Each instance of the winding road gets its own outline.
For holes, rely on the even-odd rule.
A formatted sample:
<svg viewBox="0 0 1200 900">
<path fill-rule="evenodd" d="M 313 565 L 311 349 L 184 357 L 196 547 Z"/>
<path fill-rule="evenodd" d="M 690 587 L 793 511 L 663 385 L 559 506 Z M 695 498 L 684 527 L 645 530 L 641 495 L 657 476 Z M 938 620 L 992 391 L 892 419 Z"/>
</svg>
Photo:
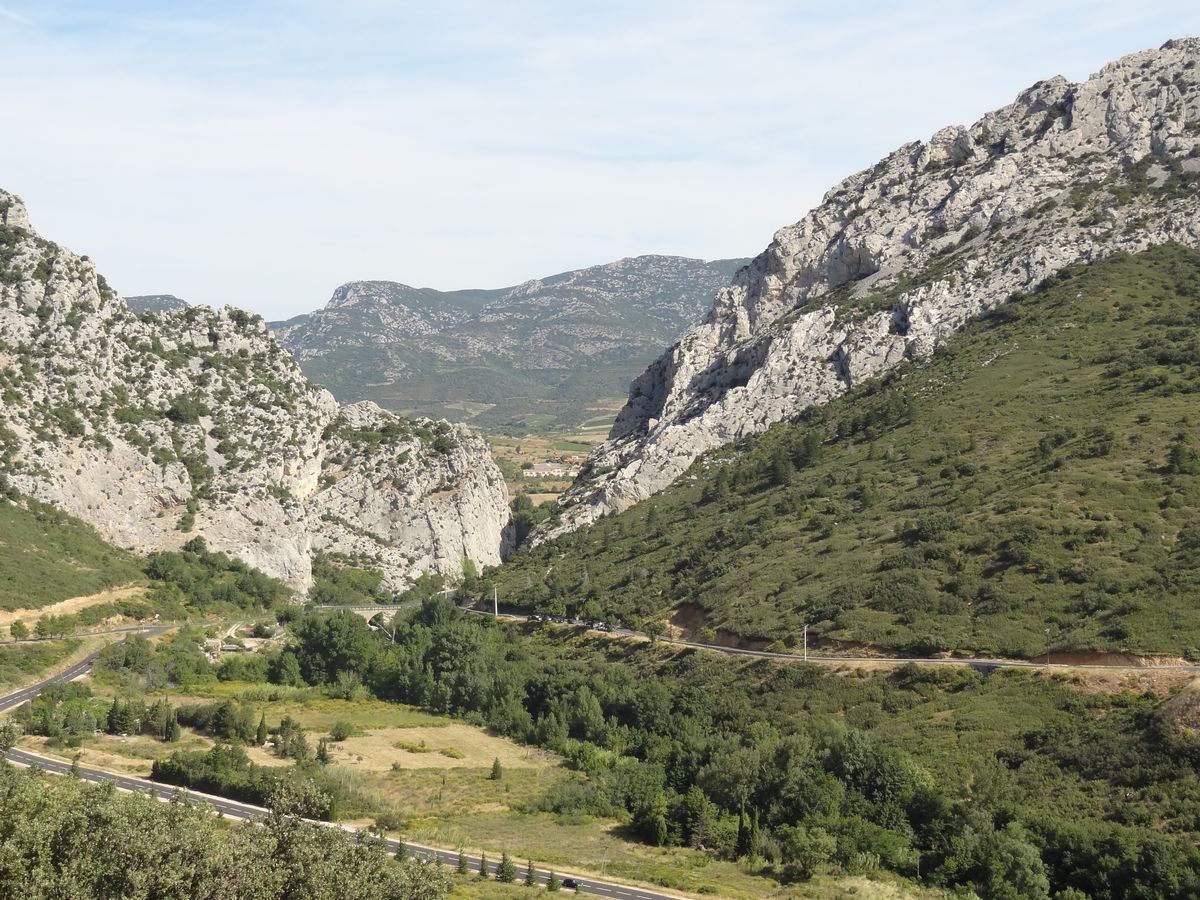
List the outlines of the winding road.
<svg viewBox="0 0 1200 900">
<path fill-rule="evenodd" d="M 679 895 L 608 881 L 575 875 L 555 869 L 560 879 L 573 878 L 581 893 L 624 900 L 679 900 Z M 93 783 L 111 782 L 120 790 L 145 793 L 167 802 L 182 792 L 180 788 L 133 776 L 84 767 L 75 769 L 75 776 Z M 0 713 L 33 699 L 49 686 L 69 682 L 89 672 L 98 654 L 94 653 L 48 679 L 0 698 Z M 265 808 L 195 791 L 183 791 L 185 795 L 206 802 L 226 818 L 255 822 L 262 821 L 269 813 Z M 22 749 L 11 749 L 7 755 L 9 761 L 18 765 L 34 767 L 56 775 L 72 775 L 71 763 Z M 416 844 L 405 841 L 402 848 L 411 856 L 434 860 L 451 867 L 457 866 L 459 851 Z M 480 856 L 463 853 L 471 872 L 478 872 L 481 864 Z M 539 884 L 548 884 L 550 869 L 534 867 Z M 401 841 L 390 839 L 386 842 L 390 852 L 395 853 L 401 849 Z M 166 627 L 138 629 L 145 634 L 160 634 L 170 629 Z M 353 831 L 358 829 L 324 822 L 313 822 L 319 825 Z M 494 877 L 498 867 L 498 859 L 489 859 L 488 870 Z M 524 878 L 525 867 L 515 860 L 519 882 Z"/>
<path fill-rule="evenodd" d="M 1158 664 L 1148 663 L 1143 665 L 1063 662 L 1047 662 L 984 657 L 907 657 L 801 654 L 716 645 L 659 635 L 655 640 L 660 643 L 727 654 L 829 665 L 852 663 L 939 665 L 937 666 L 965 666 L 986 670 L 999 668 L 1050 669 L 1074 669 L 1141 672 L 1154 671 L 1200 672 L 1200 665 L 1188 664 Z M 586 624 L 542 623 L 551 627 L 583 628 L 604 636 L 649 639 L 645 632 L 617 627 L 613 627 L 607 631 L 597 631 Z M 500 612 L 499 618 L 520 622 L 532 622 L 531 615 Z M 458 607 L 462 612 L 493 618 L 493 611 L 468 607 Z"/>
</svg>

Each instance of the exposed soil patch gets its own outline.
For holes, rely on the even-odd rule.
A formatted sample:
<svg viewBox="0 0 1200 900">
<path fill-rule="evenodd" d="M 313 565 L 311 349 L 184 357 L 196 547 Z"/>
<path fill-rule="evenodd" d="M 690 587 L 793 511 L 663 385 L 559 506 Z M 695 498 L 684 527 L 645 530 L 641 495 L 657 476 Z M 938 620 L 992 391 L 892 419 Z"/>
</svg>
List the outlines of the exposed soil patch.
<svg viewBox="0 0 1200 900">
<path fill-rule="evenodd" d="M 146 592 L 146 587 L 138 585 L 127 585 L 122 587 L 111 589 L 95 594 L 71 598 L 39 608 L 28 609 L 0 610 L 0 626 L 7 626 L 19 619 L 28 623 L 45 615 L 61 615 L 74 613 L 87 607 L 107 602 L 132 598 L 140 596 Z"/>
</svg>

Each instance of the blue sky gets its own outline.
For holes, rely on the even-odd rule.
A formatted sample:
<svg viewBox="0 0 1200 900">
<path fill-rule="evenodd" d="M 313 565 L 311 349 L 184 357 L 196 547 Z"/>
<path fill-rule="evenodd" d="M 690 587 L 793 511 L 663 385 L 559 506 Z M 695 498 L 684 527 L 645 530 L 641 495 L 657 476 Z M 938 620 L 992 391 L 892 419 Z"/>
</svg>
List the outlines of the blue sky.
<svg viewBox="0 0 1200 900">
<path fill-rule="evenodd" d="M 908 140 L 926 138 L 944 124 L 972 122 L 1038 79 L 1060 74 L 1079 81 L 1115 57 L 1200 31 L 1200 11 L 1194 2 L 910 2 L 841 4 L 769 2 L 381 2 L 73 2 L 0 0 L 6 133 L 0 144 L 0 185 L 23 196 L 42 233 L 94 258 L 122 294 L 173 292 L 193 302 L 234 303 L 277 318 L 321 306 L 339 283 L 380 277 L 435 288 L 495 287 L 630 255 L 659 252 L 708 257 L 755 255 L 778 228 L 800 218 L 832 184 Z"/>
</svg>

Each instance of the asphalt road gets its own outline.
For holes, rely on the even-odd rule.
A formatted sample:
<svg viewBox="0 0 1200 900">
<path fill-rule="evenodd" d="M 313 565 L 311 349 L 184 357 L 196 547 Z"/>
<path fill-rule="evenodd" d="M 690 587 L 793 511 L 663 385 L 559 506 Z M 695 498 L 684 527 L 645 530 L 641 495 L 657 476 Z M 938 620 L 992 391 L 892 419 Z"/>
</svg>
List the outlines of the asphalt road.
<svg viewBox="0 0 1200 900">
<path fill-rule="evenodd" d="M 1200 672 L 1200 665 L 1143 665 L 1060 663 L 1050 663 L 1033 660 L 1017 660 L 971 657 L 932 657 L 934 658 L 828 655 L 788 653 L 723 646 L 661 636 L 655 640 L 661 643 L 728 654 L 824 664 L 873 663 L 967 666 L 982 669 L 1006 668 L 1047 669 L 1088 669 L 1118 671 L 1141 671 L 1158 670 L 1192 672 Z M 614 627 L 607 631 L 595 633 L 603 635 L 647 639 L 646 633 L 628 629 Z M 524 614 L 500 613 L 500 618 L 528 623 L 530 617 Z M 462 612 L 490 617 L 494 614 L 489 610 L 459 607 Z M 557 627 L 589 628 L 585 625 L 549 623 Z"/>
<path fill-rule="evenodd" d="M 50 678 L 0 698 L 0 712 L 13 708 L 36 697 L 48 686 L 68 682 L 80 677 L 89 671 L 100 652 L 97 651 L 65 670 Z M 143 626 L 114 630 L 106 633 L 126 632 L 143 634 L 149 636 L 161 634 L 171 630 L 173 626 Z"/>
<path fill-rule="evenodd" d="M 74 774 L 89 782 L 112 782 L 119 790 L 143 792 L 163 801 L 170 800 L 182 792 L 180 788 L 132 776 L 108 772 L 80 766 Z M 679 896 L 602 880 L 559 874 L 559 878 L 574 877 L 581 893 L 624 900 L 677 900 Z M 99 653 L 94 653 L 64 671 L 39 683 L 0 698 L 0 711 L 11 709 L 35 697 L 48 686 L 73 680 L 83 675 L 90 669 Z M 204 801 L 227 818 L 256 822 L 264 819 L 269 813 L 265 808 L 195 791 L 183 791 L 184 795 Z M 6 755 L 10 762 L 26 766 L 36 766 L 47 772 L 60 775 L 71 775 L 71 763 L 21 749 L 13 749 Z M 436 860 L 450 867 L 456 867 L 460 854 L 456 851 L 403 842 L 405 852 L 414 857 Z M 464 853 L 470 870 L 478 874 L 481 863 L 480 856 Z M 535 867 L 538 884 L 546 885 L 551 870 Z M 518 882 L 523 881 L 526 870 L 524 861 L 515 859 Z M 488 859 L 488 870 L 494 877 L 499 863 L 498 856 Z M 390 838 L 386 843 L 392 854 L 400 850 L 401 842 Z M 315 821 L 319 825 L 355 831 L 350 827 Z M 170 630 L 164 626 L 145 630 L 149 634 Z"/>
</svg>

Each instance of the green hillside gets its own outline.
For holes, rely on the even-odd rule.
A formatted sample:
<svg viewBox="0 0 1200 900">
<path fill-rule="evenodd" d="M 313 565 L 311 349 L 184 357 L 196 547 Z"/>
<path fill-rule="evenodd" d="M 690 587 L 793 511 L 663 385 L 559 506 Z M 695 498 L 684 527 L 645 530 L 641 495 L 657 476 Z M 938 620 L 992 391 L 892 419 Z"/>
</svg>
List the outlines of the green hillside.
<svg viewBox="0 0 1200 900">
<path fill-rule="evenodd" d="M 770 432 L 702 459 L 673 488 L 615 517 L 511 559 L 491 580 L 508 602 L 546 609 L 592 599 L 606 617 L 631 621 L 669 616 L 705 635 L 796 646 L 804 623 L 810 623 L 810 643 L 833 647 L 856 641 L 919 654 L 949 649 L 1030 657 L 1051 648 L 1099 648 L 1200 655 L 1200 455 L 1194 435 L 1200 427 L 1200 253 L 1176 245 L 1069 269 L 1034 295 L 1017 298 L 954 338 L 930 360 L 911 364 Z"/>
<path fill-rule="evenodd" d="M 86 595 L 142 578 L 142 567 L 138 559 L 104 542 L 92 528 L 72 517 L 32 500 L 13 501 L 0 498 L 0 605 L 0 609 L 37 608 L 72 597 Z"/>
</svg>

